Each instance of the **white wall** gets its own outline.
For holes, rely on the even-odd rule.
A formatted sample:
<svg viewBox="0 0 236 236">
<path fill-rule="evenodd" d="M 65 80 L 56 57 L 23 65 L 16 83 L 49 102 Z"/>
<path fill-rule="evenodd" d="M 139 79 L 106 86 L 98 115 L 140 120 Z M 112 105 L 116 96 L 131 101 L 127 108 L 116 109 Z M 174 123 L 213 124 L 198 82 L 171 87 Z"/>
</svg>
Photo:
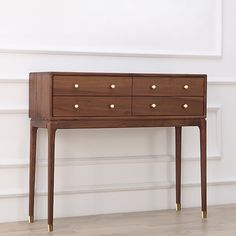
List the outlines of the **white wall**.
<svg viewBox="0 0 236 236">
<path fill-rule="evenodd" d="M 28 215 L 28 177 L 29 133 L 28 104 L 28 73 L 32 71 L 87 71 L 126 72 L 207 73 L 209 77 L 208 88 L 208 155 L 209 205 L 236 203 L 236 155 L 234 134 L 236 130 L 233 123 L 236 119 L 235 105 L 236 95 L 236 75 L 234 62 L 236 58 L 236 29 L 234 25 L 236 2 L 232 0 L 225 0 L 221 6 L 221 0 L 180 0 L 177 5 L 176 0 L 132 0 L 118 1 L 104 0 L 50 1 L 10 0 L 0 2 L 0 139 L 1 143 L 0 154 L 0 221 L 26 220 Z M 134 129 L 59 130 L 57 134 L 56 155 L 56 186 L 55 213 L 56 217 L 120 212 L 138 211 L 174 208 L 175 204 L 174 183 L 174 134 L 172 128 L 142 128 Z M 197 128 L 184 128 L 183 173 L 183 207 L 200 206 L 199 169 L 199 145 Z M 36 203 L 36 218 L 46 218 L 47 161 L 47 142 L 45 130 L 40 130 L 38 144 L 37 194 Z"/>
</svg>

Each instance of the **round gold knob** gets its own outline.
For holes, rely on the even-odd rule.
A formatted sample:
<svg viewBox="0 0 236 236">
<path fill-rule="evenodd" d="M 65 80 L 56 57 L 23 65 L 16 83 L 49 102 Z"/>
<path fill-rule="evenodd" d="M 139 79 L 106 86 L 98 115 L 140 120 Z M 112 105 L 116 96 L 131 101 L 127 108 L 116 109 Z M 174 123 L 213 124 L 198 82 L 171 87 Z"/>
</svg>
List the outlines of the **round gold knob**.
<svg viewBox="0 0 236 236">
<path fill-rule="evenodd" d="M 115 107 L 115 105 L 113 104 L 111 104 L 109 105 L 110 109 L 114 109 Z"/>
<path fill-rule="evenodd" d="M 157 87 L 157 85 L 152 85 L 151 88 L 153 90 L 155 90 Z"/>
<path fill-rule="evenodd" d="M 109 88 L 114 89 L 116 87 L 115 84 L 113 84 L 109 86 L 111 87 Z"/>
<path fill-rule="evenodd" d="M 74 84 L 74 88 L 79 88 L 79 84 Z"/>
<path fill-rule="evenodd" d="M 79 107 L 78 103 L 77 105 L 76 103 L 74 106 L 75 109 L 78 109 Z"/>
<path fill-rule="evenodd" d="M 183 87 L 186 91 L 189 87 L 188 85 L 184 85 Z"/>
<path fill-rule="evenodd" d="M 157 106 L 157 105 L 153 103 L 154 104 L 149 105 L 152 107 L 150 108 L 156 108 Z"/>
<path fill-rule="evenodd" d="M 188 107 L 188 104 L 184 104 L 183 107 L 185 109 L 189 108 Z"/>
</svg>

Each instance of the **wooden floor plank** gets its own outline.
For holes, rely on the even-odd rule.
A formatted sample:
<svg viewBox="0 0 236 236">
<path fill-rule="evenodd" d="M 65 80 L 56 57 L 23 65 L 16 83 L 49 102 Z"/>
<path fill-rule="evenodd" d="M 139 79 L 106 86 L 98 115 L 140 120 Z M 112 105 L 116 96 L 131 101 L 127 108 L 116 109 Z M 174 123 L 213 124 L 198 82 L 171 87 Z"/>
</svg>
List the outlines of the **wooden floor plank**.
<svg viewBox="0 0 236 236">
<path fill-rule="evenodd" d="M 188 209 L 184 209 L 180 212 L 176 212 L 173 210 L 149 212 L 118 214 L 91 216 L 68 218 L 55 219 L 54 232 L 49 234 L 47 231 L 47 224 L 46 220 L 37 220 L 32 224 L 25 222 L 8 223 L 0 224 L 0 236 L 25 236 L 29 235 L 38 236 L 50 235 L 67 236 L 73 236 L 77 235 L 82 236 L 159 236 L 212 236 L 232 236 L 236 235 L 236 205 L 227 205 L 223 206 L 219 206 L 209 207 L 208 218 L 204 220 L 201 219 L 201 212 L 199 208 Z"/>
</svg>

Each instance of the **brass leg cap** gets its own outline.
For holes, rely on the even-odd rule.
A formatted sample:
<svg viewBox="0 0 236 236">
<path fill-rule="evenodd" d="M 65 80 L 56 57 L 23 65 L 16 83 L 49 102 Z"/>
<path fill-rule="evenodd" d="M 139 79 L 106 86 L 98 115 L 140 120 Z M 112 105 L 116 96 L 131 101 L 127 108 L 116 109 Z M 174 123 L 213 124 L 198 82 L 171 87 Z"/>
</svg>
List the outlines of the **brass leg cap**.
<svg viewBox="0 0 236 236">
<path fill-rule="evenodd" d="M 181 211 L 181 204 L 180 203 L 176 203 L 176 211 Z"/>
<path fill-rule="evenodd" d="M 29 223 L 33 223 L 34 221 L 34 217 L 33 216 L 29 216 L 28 219 Z"/>
<path fill-rule="evenodd" d="M 202 219 L 206 219 L 207 217 L 207 212 L 206 211 L 202 211 Z"/>
<path fill-rule="evenodd" d="M 48 232 L 52 232 L 53 230 L 53 225 L 52 224 L 48 224 Z"/>
</svg>

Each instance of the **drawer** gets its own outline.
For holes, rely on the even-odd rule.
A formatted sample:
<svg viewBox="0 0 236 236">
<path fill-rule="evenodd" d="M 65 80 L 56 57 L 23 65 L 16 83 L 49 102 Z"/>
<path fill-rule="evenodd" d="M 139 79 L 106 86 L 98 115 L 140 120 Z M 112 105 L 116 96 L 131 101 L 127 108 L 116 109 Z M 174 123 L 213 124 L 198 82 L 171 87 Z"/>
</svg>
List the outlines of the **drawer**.
<svg viewBox="0 0 236 236">
<path fill-rule="evenodd" d="M 67 96 L 53 96 L 53 116 L 71 117 L 86 116 L 131 116 L 131 98 L 121 97 L 81 97 L 75 96 L 71 97 Z"/>
<path fill-rule="evenodd" d="M 199 97 L 152 97 L 134 97 L 133 100 L 133 115 L 156 116 L 156 115 L 171 116 L 203 116 L 204 114 L 204 102 L 203 98 Z"/>
<path fill-rule="evenodd" d="M 69 95 L 90 96 L 131 96 L 132 86 L 132 78 L 127 76 L 128 77 L 114 76 L 89 76 L 83 75 L 79 76 L 53 76 L 53 95 Z"/>
<path fill-rule="evenodd" d="M 180 78 L 156 77 L 134 77 L 133 80 L 133 95 L 136 96 L 185 96 L 183 97 L 192 96 L 204 96 L 204 79 L 202 78 L 184 78 L 178 77 Z"/>
</svg>

